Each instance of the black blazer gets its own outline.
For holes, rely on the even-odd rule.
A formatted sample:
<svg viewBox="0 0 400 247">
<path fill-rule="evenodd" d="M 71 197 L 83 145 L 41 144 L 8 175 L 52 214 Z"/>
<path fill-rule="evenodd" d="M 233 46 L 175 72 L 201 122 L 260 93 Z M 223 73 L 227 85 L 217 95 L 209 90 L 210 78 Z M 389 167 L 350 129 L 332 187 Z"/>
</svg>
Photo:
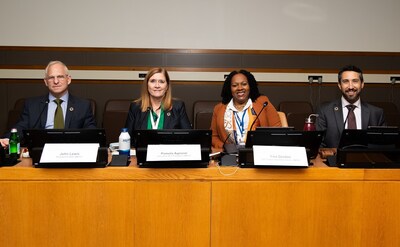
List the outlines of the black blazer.
<svg viewBox="0 0 400 247">
<path fill-rule="evenodd" d="M 179 100 L 174 100 L 172 103 L 172 109 L 165 112 L 164 117 L 164 129 L 193 129 L 187 115 L 184 102 Z M 148 117 L 150 113 L 150 109 L 144 112 L 141 111 L 140 103 L 132 102 L 130 107 L 125 125 L 129 132 L 132 142 L 133 140 L 133 136 L 134 130 L 143 129 L 147 129 Z M 134 144 L 134 142 L 131 143 Z"/>
<path fill-rule="evenodd" d="M 341 134 L 344 128 L 344 123 L 342 107 L 341 99 L 335 101 L 323 104 L 320 108 L 318 112 L 319 116 L 317 118 L 316 122 L 316 126 L 317 130 L 322 130 L 326 131 L 324 139 L 322 143 L 322 147 L 337 148 L 339 144 Z M 380 108 L 362 101 L 361 102 L 361 107 L 362 129 L 367 129 L 368 126 L 382 126 L 386 125 L 383 109 Z"/>
<path fill-rule="evenodd" d="M 22 130 L 36 128 L 40 129 L 44 129 L 47 120 L 48 102 L 48 95 L 30 98 L 25 101 L 24 108 L 19 120 L 14 127 L 18 130 L 20 136 L 22 137 Z M 65 129 L 95 128 L 97 127 L 96 122 L 93 115 L 90 102 L 87 100 L 78 98 L 73 96 L 69 93 L 68 103 L 65 122 Z M 10 135 L 7 133 L 7 137 Z"/>
</svg>

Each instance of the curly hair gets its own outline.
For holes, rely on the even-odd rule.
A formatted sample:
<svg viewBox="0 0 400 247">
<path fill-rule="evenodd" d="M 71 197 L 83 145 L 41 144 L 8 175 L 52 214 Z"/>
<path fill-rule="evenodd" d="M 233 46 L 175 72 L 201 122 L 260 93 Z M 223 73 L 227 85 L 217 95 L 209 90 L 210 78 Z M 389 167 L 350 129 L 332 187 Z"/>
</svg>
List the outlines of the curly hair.
<svg viewBox="0 0 400 247">
<path fill-rule="evenodd" d="M 247 78 L 249 85 L 250 89 L 250 93 L 249 96 L 253 102 L 261 95 L 258 88 L 257 82 L 255 78 L 249 71 L 245 70 L 240 70 L 238 71 L 233 71 L 227 76 L 223 85 L 221 93 L 222 101 L 223 104 L 228 104 L 232 98 L 231 83 L 233 77 L 237 74 L 242 74 Z"/>
</svg>

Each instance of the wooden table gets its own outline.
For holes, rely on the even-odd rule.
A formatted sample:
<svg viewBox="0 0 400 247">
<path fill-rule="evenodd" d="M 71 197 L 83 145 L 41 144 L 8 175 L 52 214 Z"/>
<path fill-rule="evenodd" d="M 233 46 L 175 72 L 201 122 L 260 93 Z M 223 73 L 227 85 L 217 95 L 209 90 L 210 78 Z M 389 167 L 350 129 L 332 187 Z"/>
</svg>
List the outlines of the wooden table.
<svg viewBox="0 0 400 247">
<path fill-rule="evenodd" d="M 32 168 L 29 159 L 25 159 L 18 166 L 0 168 L 0 246 L 191 246 L 386 246 L 400 246 L 400 170 L 388 169 L 343 169 L 326 167 L 318 158 L 313 167 L 298 169 L 265 169 L 221 167 L 186 169 L 152 169 L 138 168 L 134 165 L 127 167 L 115 167 L 84 169 L 46 169 Z"/>
</svg>

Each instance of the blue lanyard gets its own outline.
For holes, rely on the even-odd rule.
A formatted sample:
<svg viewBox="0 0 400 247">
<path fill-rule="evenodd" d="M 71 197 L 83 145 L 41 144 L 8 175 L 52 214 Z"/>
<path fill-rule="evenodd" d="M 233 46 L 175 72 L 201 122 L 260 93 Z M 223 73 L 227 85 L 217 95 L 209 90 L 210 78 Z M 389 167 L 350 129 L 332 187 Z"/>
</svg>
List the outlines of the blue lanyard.
<svg viewBox="0 0 400 247">
<path fill-rule="evenodd" d="M 247 110 L 248 109 L 246 109 L 243 114 L 241 120 L 239 117 L 237 113 L 238 112 L 234 112 L 234 113 L 236 124 L 242 136 L 243 136 L 245 131 L 244 126 L 244 118 L 246 114 Z"/>
</svg>

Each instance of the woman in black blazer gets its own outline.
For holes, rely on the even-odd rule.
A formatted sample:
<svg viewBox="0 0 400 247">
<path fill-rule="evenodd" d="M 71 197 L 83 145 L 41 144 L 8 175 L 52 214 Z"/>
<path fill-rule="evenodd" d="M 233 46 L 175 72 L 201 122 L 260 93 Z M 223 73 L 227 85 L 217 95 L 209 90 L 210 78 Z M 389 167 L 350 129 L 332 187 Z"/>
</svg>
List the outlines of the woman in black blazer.
<svg viewBox="0 0 400 247">
<path fill-rule="evenodd" d="M 176 99 L 172 99 L 171 85 L 168 73 L 164 68 L 154 68 L 149 71 L 143 81 L 140 98 L 131 103 L 125 126 L 128 130 L 132 138 L 134 130 L 141 129 L 192 129 L 191 124 L 187 115 L 184 102 Z"/>
</svg>

